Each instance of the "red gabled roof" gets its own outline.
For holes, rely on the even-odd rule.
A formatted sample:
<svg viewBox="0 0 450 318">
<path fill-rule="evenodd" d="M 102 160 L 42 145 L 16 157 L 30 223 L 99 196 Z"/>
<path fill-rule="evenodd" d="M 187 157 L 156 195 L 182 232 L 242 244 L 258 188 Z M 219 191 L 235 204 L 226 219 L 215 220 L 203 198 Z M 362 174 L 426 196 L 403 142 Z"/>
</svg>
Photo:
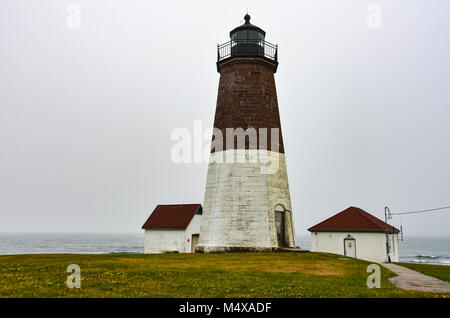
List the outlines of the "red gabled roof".
<svg viewBox="0 0 450 318">
<path fill-rule="evenodd" d="M 386 230 L 399 232 L 399 230 L 359 208 L 355 207 L 349 207 L 341 212 L 323 221 L 308 229 L 310 231 L 346 231 L 344 230 L 355 231 L 382 232 Z"/>
<path fill-rule="evenodd" d="M 158 205 L 154 210 L 142 227 L 143 229 L 150 228 L 162 228 L 181 229 L 185 229 L 189 224 L 191 220 L 198 210 L 202 208 L 200 204 L 180 204 L 176 205 Z"/>
</svg>

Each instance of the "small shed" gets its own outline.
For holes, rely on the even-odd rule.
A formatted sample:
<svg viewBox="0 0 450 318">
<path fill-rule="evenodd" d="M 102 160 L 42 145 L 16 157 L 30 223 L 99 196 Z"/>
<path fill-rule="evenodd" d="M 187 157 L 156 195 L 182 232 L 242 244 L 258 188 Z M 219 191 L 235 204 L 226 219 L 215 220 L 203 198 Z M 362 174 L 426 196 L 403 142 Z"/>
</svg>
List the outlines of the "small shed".
<svg viewBox="0 0 450 318">
<path fill-rule="evenodd" d="M 156 207 L 142 227 L 145 231 L 144 253 L 188 253 L 195 252 L 195 247 L 198 243 L 199 237 L 202 212 L 202 208 L 201 204 L 179 204 L 175 205 L 159 205 Z"/>
<path fill-rule="evenodd" d="M 399 230 L 359 208 L 355 207 L 349 207 L 341 212 L 307 229 L 311 232 L 311 251 L 316 252 L 324 252 L 338 254 L 370 261 L 379 262 L 392 261 L 399 262 L 398 237 Z"/>
</svg>

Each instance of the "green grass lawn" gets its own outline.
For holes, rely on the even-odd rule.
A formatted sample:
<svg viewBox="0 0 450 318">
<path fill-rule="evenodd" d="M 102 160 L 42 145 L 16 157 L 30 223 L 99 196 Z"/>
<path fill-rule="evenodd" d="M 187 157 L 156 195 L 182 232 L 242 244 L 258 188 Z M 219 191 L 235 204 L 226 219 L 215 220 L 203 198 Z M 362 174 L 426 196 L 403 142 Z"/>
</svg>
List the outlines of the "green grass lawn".
<svg viewBox="0 0 450 318">
<path fill-rule="evenodd" d="M 398 264 L 407 267 L 411 269 L 433 277 L 435 277 L 444 281 L 450 282 L 450 266 L 444 265 L 419 264 L 403 263 L 396 263 Z"/>
<path fill-rule="evenodd" d="M 366 284 L 368 262 L 351 259 L 344 259 L 336 255 L 316 253 L 237 253 L 235 254 L 175 254 L 153 255 L 80 255 L 76 254 L 0 256 L 0 297 L 449 297 L 449 294 L 435 294 L 400 290 L 388 281 L 395 274 L 381 267 L 382 279 L 380 289 L 369 289 Z M 66 269 L 69 264 L 78 264 L 81 268 L 81 289 L 69 289 L 66 285 L 67 274 Z"/>
</svg>

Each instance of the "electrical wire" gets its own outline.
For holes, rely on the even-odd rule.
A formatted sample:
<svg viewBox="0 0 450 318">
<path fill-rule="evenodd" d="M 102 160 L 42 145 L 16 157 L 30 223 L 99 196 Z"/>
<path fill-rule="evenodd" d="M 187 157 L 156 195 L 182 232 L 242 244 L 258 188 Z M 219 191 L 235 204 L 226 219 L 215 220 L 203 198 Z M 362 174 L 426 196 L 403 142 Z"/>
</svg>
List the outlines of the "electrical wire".
<svg viewBox="0 0 450 318">
<path fill-rule="evenodd" d="M 428 212 L 432 212 L 440 210 L 449 209 L 450 209 L 450 206 L 444 206 L 446 207 L 441 207 L 437 208 L 422 210 L 414 211 L 402 212 L 390 213 L 390 215 L 394 215 L 409 214 L 423 213 Z"/>
</svg>

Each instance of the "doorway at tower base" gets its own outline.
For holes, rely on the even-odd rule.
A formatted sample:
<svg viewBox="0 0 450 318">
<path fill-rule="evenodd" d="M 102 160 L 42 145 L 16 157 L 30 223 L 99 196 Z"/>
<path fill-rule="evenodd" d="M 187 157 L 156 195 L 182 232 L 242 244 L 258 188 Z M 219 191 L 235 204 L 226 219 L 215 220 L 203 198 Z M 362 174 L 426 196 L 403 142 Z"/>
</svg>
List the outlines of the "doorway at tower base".
<svg viewBox="0 0 450 318">
<path fill-rule="evenodd" d="M 209 164 L 199 242 L 196 251 L 201 252 L 266 252 L 277 251 L 281 248 L 296 248 L 293 218 L 284 154 L 265 150 L 266 160 L 250 160 L 259 156 L 262 150 L 240 150 L 244 160 L 240 162 L 225 160 L 221 161 L 211 160 Z M 235 150 L 226 150 L 210 155 L 229 157 Z M 266 169 L 270 166 L 275 169 Z"/>
</svg>

